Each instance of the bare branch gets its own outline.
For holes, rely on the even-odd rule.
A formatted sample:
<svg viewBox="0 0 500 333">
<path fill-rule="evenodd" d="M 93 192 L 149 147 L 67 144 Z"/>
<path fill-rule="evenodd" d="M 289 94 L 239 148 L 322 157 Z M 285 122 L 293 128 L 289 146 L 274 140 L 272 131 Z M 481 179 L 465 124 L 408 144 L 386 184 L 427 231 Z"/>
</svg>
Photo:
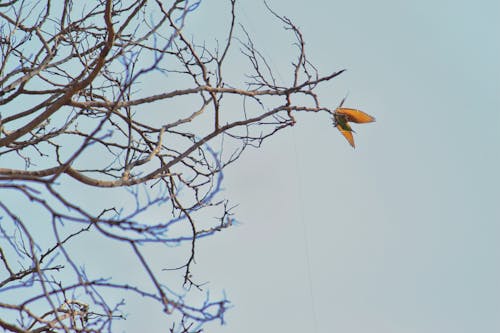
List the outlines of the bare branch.
<svg viewBox="0 0 500 333">
<path fill-rule="evenodd" d="M 2 294 L 0 327 L 9 332 L 111 332 L 125 318 L 128 298 L 145 299 L 155 305 L 156 314 L 169 317 L 171 332 L 200 332 L 203 324 L 215 320 L 222 322 L 229 303 L 225 298 L 208 298 L 200 304 L 190 304 L 188 295 L 205 292 L 206 285 L 193 275 L 199 239 L 212 236 L 237 224 L 233 210 L 235 206 L 222 193 L 223 169 L 237 161 L 248 147 L 260 147 L 266 139 L 295 124 L 295 114 L 301 112 L 332 117 L 334 111 L 322 103 L 316 89 L 336 78 L 343 70 L 322 75 L 308 59 L 304 35 L 293 22 L 268 8 L 270 17 L 274 16 L 293 42 L 295 55 L 284 55 L 293 64 L 286 83 L 276 79 L 275 71 L 245 28 L 238 23 L 236 0 L 221 2 L 227 7 L 217 20 L 224 20 L 227 30 L 214 41 L 201 41 L 189 30 L 191 13 L 203 9 L 201 2 L 183 0 L 161 1 L 40 1 L 18 0 L 0 4 L 0 159 L 0 188 L 2 195 L 0 202 L 0 290 Z M 131 274 L 120 274 L 111 267 L 118 261 L 126 261 Z M 229 64 L 241 56 L 249 65 L 238 73 Z M 95 255 L 95 246 L 104 240 L 106 245 Z"/>
</svg>

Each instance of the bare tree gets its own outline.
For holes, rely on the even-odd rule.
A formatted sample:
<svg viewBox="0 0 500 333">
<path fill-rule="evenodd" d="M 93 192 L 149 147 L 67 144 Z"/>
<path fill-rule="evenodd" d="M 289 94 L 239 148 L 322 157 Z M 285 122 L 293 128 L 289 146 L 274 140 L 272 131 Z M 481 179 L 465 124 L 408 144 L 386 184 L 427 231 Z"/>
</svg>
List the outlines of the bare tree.
<svg viewBox="0 0 500 333">
<path fill-rule="evenodd" d="M 190 17 L 202 9 L 200 3 L 186 0 L 156 1 L 101 0 L 97 1 L 35 1 L 14 0 L 0 4 L 0 327 L 11 332 L 109 332 L 127 315 L 126 301 L 134 297 L 152 302 L 162 309 L 171 332 L 199 332 L 204 323 L 215 320 L 223 321 L 228 302 L 225 298 L 190 301 L 190 291 L 202 291 L 202 285 L 194 279 L 191 272 L 195 257 L 197 241 L 233 225 L 232 208 L 221 192 L 222 170 L 237 159 L 248 146 L 259 147 L 266 138 L 295 123 L 294 114 L 298 112 L 324 113 L 331 116 L 334 111 L 322 105 L 315 91 L 317 86 L 336 77 L 341 71 L 322 76 L 308 60 L 302 34 L 290 20 L 270 11 L 294 40 L 296 51 L 287 85 L 278 83 L 273 70 L 244 28 L 237 23 L 235 0 L 227 0 L 227 13 L 219 13 L 227 22 L 227 32 L 211 44 L 185 33 Z M 245 79 L 240 81 L 225 72 L 227 62 L 238 57 L 246 58 L 249 65 L 240 73 Z M 116 261 L 125 261 L 132 273 L 115 275 L 104 272 L 107 259 L 110 266 Z"/>
</svg>

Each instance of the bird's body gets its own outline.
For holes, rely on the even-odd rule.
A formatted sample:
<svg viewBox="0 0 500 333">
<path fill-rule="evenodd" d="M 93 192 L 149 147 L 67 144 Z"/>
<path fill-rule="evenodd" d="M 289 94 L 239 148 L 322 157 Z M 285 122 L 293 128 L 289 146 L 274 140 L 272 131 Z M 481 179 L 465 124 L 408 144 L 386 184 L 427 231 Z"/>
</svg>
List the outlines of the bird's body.
<svg viewBox="0 0 500 333">
<path fill-rule="evenodd" d="M 358 123 L 367 123 L 376 121 L 374 117 L 360 110 L 349 108 L 338 107 L 334 113 L 334 121 L 337 128 L 346 139 L 353 148 L 355 147 L 354 139 L 353 135 L 353 131 L 349 123 L 349 122 Z"/>
</svg>

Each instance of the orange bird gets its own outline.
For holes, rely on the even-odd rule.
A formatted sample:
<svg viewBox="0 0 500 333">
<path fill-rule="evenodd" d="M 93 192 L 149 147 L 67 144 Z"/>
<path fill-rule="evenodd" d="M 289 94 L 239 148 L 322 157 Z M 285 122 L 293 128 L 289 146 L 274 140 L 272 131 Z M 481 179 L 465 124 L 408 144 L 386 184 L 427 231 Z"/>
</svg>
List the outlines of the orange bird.
<svg viewBox="0 0 500 333">
<path fill-rule="evenodd" d="M 350 126 L 349 122 L 358 123 L 367 123 L 376 121 L 374 117 L 362 111 L 356 109 L 348 108 L 342 108 L 345 98 L 343 99 L 339 107 L 335 110 L 334 114 L 334 122 L 337 128 L 346 139 L 353 148 L 355 147 L 354 138 L 352 133 L 354 132 Z"/>
</svg>

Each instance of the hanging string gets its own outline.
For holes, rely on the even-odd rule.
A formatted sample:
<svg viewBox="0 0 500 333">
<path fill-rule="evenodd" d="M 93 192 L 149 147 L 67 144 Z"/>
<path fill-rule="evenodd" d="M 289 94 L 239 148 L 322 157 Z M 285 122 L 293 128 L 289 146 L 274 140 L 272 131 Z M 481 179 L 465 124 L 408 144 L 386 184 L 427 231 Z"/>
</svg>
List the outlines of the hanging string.
<svg viewBox="0 0 500 333">
<path fill-rule="evenodd" d="M 307 276 L 312 315 L 314 331 L 312 332 L 317 333 L 318 331 L 318 322 L 315 301 L 313 284 L 311 263 L 310 254 L 309 234 L 305 220 L 303 208 L 302 204 L 304 201 L 303 195 L 302 178 L 302 172 L 301 172 L 299 155 L 297 146 L 296 133 L 295 128 L 292 128 L 292 133 L 294 149 L 295 161 L 295 170 L 297 182 L 298 191 L 297 195 L 299 204 L 299 215 L 303 230 L 302 234 L 305 251 L 304 249 L 306 260 Z"/>
<path fill-rule="evenodd" d="M 298 211 L 299 209 L 299 215 L 302 227 L 302 231 L 305 257 L 307 274 L 307 279 L 310 303 L 312 315 L 313 327 L 312 333 L 318 333 L 318 322 L 315 302 L 310 255 L 310 248 L 308 232 L 302 204 L 304 202 L 302 186 L 302 176 L 296 134 L 296 129 L 294 125 L 292 128 L 292 138 L 294 148 L 295 166 L 295 171 L 297 182 L 297 186 L 298 190 L 297 197 L 299 204 Z M 284 81 L 280 73 L 279 69 L 275 64 L 272 58 L 268 53 L 265 48 L 262 48 L 262 54 L 265 55 L 272 67 L 275 68 L 278 79 L 282 82 Z M 252 22 L 247 15 L 243 3 L 239 4 L 240 11 L 246 19 L 248 28 L 255 34 L 255 30 L 253 28 Z"/>
</svg>

